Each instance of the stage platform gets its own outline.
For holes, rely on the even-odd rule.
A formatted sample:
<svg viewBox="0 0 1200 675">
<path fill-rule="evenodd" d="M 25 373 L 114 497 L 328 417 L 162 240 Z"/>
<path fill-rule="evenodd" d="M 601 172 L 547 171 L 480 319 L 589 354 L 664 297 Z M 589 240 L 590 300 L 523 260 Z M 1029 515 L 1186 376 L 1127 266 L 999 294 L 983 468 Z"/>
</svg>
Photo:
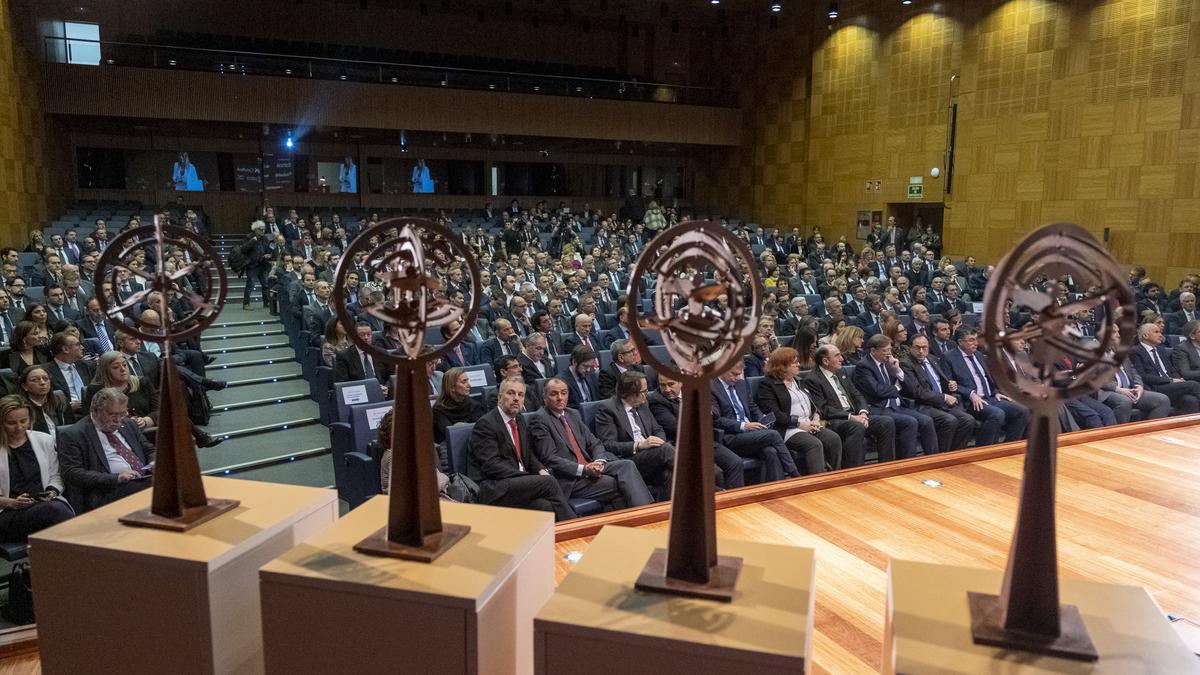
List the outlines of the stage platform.
<svg viewBox="0 0 1200 675">
<path fill-rule="evenodd" d="M 880 671 L 889 558 L 995 569 L 1004 568 L 1014 520 L 1023 462 L 1023 443 L 1004 445 L 859 469 L 783 485 L 746 488 L 719 494 L 718 501 L 734 505 L 716 512 L 720 537 L 813 547 L 817 558 L 813 672 L 868 673 Z M 1200 420 L 1173 419 L 1062 436 L 1058 457 L 1058 525 L 1060 573 L 1065 577 L 1145 586 L 1164 611 L 1200 619 L 1200 441 Z M 557 567 L 560 580 L 570 569 L 567 554 L 586 551 L 589 534 L 607 522 L 665 529 L 660 505 L 624 515 L 600 516 L 560 526 Z"/>
</svg>

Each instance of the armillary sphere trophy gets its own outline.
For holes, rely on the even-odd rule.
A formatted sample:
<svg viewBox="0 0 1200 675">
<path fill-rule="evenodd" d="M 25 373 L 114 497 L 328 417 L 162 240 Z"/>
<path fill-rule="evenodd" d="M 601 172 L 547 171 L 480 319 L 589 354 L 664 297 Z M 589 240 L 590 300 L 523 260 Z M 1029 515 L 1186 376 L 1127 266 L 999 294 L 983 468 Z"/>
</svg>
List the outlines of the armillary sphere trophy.
<svg viewBox="0 0 1200 675">
<path fill-rule="evenodd" d="M 631 276 L 627 296 L 628 315 L 639 319 L 628 323 L 631 336 L 647 363 L 660 372 L 668 373 L 683 384 L 675 457 L 668 548 L 655 550 L 635 584 L 640 589 L 730 602 L 743 561 L 738 557 L 718 556 L 715 528 L 713 430 L 709 381 L 741 359 L 755 330 L 760 308 L 760 282 L 750 249 L 728 229 L 713 221 L 689 222 L 669 229 L 651 241 L 640 257 Z M 648 348 L 643 328 L 657 329 L 674 364 L 658 362 Z M 643 315 L 641 305 L 644 274 L 655 275 L 654 314 Z"/>
<path fill-rule="evenodd" d="M 379 361 L 395 364 L 395 389 L 393 393 L 391 486 L 387 525 L 353 547 L 362 553 L 429 562 L 436 559 L 470 531 L 470 526 L 442 523 L 437 481 L 426 363 L 449 352 L 467 336 L 478 315 L 481 286 L 478 266 L 473 255 L 451 230 L 423 218 L 388 219 L 362 232 L 343 253 L 334 280 L 334 303 L 339 320 L 344 324 L 353 344 Z M 401 348 L 392 353 L 358 337 L 346 302 L 344 283 L 359 253 L 366 253 L 368 270 L 379 274 L 384 285 L 384 301 L 362 311 L 397 329 Z M 447 281 L 450 270 L 465 268 L 472 284 L 466 309 L 450 304 Z M 425 350 L 426 330 L 458 322 L 460 328 L 443 344 L 432 350 Z"/>
<path fill-rule="evenodd" d="M 238 500 L 207 498 L 202 481 L 187 403 L 172 351 L 174 343 L 196 335 L 213 323 L 224 303 L 227 290 L 226 273 L 218 255 L 208 242 L 192 231 L 168 224 L 162 216 L 155 216 L 154 224 L 125 231 L 115 237 L 98 260 L 94 280 L 98 292 L 105 282 L 111 283 L 112 297 L 100 291 L 95 295 L 102 311 L 126 333 L 161 345 L 162 361 L 159 388 L 160 402 L 151 506 L 118 519 L 126 525 L 185 531 L 238 506 Z M 144 288 L 120 298 L 124 282 L 138 279 Z M 139 313 L 145 309 L 156 310 L 160 323 L 146 322 Z M 157 266 L 157 272 L 146 272 L 138 261 L 143 254 Z M 183 301 L 174 305 L 187 307 L 177 316 L 170 309 L 175 300 Z"/>
<path fill-rule="evenodd" d="M 1059 431 L 1058 408 L 1066 400 L 1091 393 L 1114 377 L 1134 338 L 1134 298 L 1114 259 L 1082 226 L 1064 223 L 1041 227 L 1026 238 L 998 264 L 984 295 L 984 333 L 991 356 L 987 364 L 1000 389 L 1014 400 L 1031 408 L 1031 420 L 1017 520 L 1002 588 L 999 596 L 969 592 L 973 639 L 977 643 L 1088 661 L 1099 658 L 1077 606 L 1060 604 L 1056 548 L 1055 500 L 1056 444 Z M 1097 294 L 1065 305 L 1056 305 L 1054 281 L 1046 291 L 1033 290 L 1038 277 L 1057 279 L 1069 274 L 1080 287 L 1099 287 Z M 1094 340 L 1085 341 L 1072 327 L 1072 316 L 1099 308 L 1102 318 Z M 1010 305 L 1028 308 L 1035 318 L 1028 326 L 1007 330 L 1005 318 Z M 1065 376 L 1053 366 L 1068 358 L 1076 363 L 1073 377 Z M 1011 347 L 1022 339 L 1029 344 L 1029 354 Z M 1120 329 L 1120 343 L 1112 347 L 1113 329 Z M 1015 357 L 1012 363 L 999 352 L 1006 349 Z"/>
</svg>

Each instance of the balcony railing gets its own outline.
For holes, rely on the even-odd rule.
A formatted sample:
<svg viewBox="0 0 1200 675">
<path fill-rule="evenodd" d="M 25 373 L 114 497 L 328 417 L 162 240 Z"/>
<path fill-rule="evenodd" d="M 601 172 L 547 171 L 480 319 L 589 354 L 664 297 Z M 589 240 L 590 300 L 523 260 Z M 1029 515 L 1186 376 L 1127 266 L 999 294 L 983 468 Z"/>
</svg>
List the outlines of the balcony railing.
<svg viewBox="0 0 1200 675">
<path fill-rule="evenodd" d="M 415 64 L 356 60 L 211 49 L 112 41 L 95 41 L 44 35 L 44 56 L 47 61 L 62 63 L 84 63 L 101 67 L 136 67 L 209 72 L 232 76 L 270 76 L 506 92 L 541 95 L 728 107 L 737 107 L 736 93 L 712 88 L 628 80 L 604 79 L 558 75 L 480 70 Z"/>
</svg>

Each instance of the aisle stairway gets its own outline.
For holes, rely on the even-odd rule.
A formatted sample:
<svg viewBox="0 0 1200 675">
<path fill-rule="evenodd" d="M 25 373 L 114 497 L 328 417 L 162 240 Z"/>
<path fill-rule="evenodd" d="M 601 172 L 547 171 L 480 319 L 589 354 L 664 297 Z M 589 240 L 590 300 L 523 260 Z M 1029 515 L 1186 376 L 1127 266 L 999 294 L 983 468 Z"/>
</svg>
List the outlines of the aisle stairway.
<svg viewBox="0 0 1200 675">
<path fill-rule="evenodd" d="M 256 288 L 252 311 L 243 310 L 241 302 L 245 282 L 231 272 L 227 302 L 216 322 L 200 335 L 203 351 L 217 359 L 206 371 L 211 379 L 229 381 L 229 388 L 208 394 L 214 411 L 208 433 L 227 439 L 217 447 L 198 450 L 203 473 L 239 478 L 325 487 L 334 485 L 333 470 L 329 453 L 329 430 L 320 424 L 318 406 L 310 397 L 310 385 L 303 377 L 279 319 L 263 308 Z M 217 235 L 213 243 L 224 257 L 243 238 Z"/>
</svg>

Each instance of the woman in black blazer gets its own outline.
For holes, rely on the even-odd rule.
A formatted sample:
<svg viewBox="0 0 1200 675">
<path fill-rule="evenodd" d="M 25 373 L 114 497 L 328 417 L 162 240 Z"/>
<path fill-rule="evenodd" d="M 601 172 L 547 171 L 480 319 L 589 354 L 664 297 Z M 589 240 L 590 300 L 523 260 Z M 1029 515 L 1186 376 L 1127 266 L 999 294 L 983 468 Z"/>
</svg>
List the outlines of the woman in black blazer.
<svg viewBox="0 0 1200 675">
<path fill-rule="evenodd" d="M 19 384 L 23 400 L 28 403 L 31 410 L 30 429 L 56 437 L 57 428 L 74 423 L 76 417 L 63 393 L 52 389 L 51 381 L 45 366 L 36 365 L 26 369 L 19 377 Z"/>
<path fill-rule="evenodd" d="M 789 347 L 782 347 L 772 352 L 767 361 L 766 374 L 757 389 L 756 402 L 764 415 L 774 414 L 774 428 L 784 437 L 786 445 L 803 473 L 808 475 L 841 468 L 842 439 L 834 432 L 823 426 L 814 405 L 798 379 L 801 368 L 798 351 Z"/>
</svg>

